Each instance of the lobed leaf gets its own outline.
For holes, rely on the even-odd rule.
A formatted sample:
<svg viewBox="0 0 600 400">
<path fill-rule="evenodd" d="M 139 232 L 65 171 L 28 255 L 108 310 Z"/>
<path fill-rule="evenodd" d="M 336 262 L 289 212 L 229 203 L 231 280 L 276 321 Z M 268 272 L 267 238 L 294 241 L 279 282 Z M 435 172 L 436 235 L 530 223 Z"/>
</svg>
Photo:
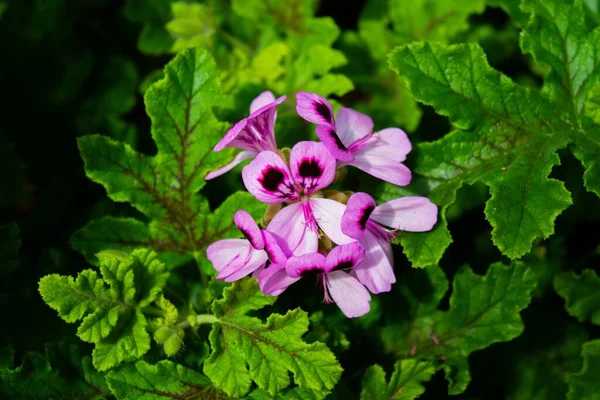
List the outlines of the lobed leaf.
<svg viewBox="0 0 600 400">
<path fill-rule="evenodd" d="M 378 365 L 370 366 L 363 378 L 360 400 L 366 400 L 386 399 L 395 400 L 414 400 L 426 391 L 422 383 L 429 381 L 436 371 L 436 367 L 432 362 L 428 361 L 405 360 L 395 363 L 394 371 L 388 383 L 386 380 L 385 371 Z"/>
<path fill-rule="evenodd" d="M 582 349 L 583 363 L 583 367 L 579 373 L 568 376 L 567 381 L 569 385 L 569 391 L 567 395 L 567 400 L 590 400 L 597 399 L 600 392 L 600 369 L 597 367 L 600 363 L 600 340 L 594 340 L 584 344 Z"/>
<path fill-rule="evenodd" d="M 331 390 L 340 377 L 342 369 L 331 351 L 324 344 L 317 342 L 308 345 L 302 339 L 308 328 L 309 321 L 305 312 L 299 309 L 290 311 L 285 315 L 271 314 L 265 323 L 256 318 L 247 316 L 247 313 L 273 303 L 274 298 L 265 296 L 261 293 L 255 280 L 246 279 L 235 283 L 224 291 L 223 299 L 213 302 L 213 312 L 219 321 L 213 327 L 209 337 L 212 349 L 211 356 L 204 362 L 204 371 L 214 384 L 230 396 L 243 396 L 248 392 L 253 381 L 261 389 L 273 395 L 290 385 L 290 371 L 297 385 L 302 388 L 325 392 Z"/>
<path fill-rule="evenodd" d="M 566 300 L 566 308 L 569 314 L 575 317 L 581 322 L 589 319 L 593 324 L 600 325 L 600 278 L 593 270 L 587 269 L 579 276 L 572 272 L 557 275 L 554 280 L 554 287 L 558 294 Z"/>
</svg>

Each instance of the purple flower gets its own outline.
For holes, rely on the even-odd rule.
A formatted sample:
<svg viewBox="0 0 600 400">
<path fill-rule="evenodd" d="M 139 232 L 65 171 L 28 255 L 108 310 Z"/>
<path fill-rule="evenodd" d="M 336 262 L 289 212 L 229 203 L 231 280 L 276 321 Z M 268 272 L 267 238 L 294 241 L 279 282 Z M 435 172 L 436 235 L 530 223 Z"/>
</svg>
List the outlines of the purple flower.
<svg viewBox="0 0 600 400">
<path fill-rule="evenodd" d="M 298 143 L 291 149 L 289 167 L 279 155 L 270 151 L 263 151 L 249 164 L 242 170 L 242 177 L 247 190 L 260 201 L 269 204 L 293 202 L 277 213 L 267 228 L 280 242 L 284 252 L 288 256 L 316 252 L 318 244 L 318 227 L 336 244 L 344 244 L 355 241 L 341 232 L 341 218 L 346 206 L 334 200 L 310 196 L 315 192 L 328 186 L 335 178 L 336 160 L 322 143 L 306 141 Z"/>
<path fill-rule="evenodd" d="M 207 174 L 205 179 L 208 180 L 215 178 L 227 172 L 243 161 L 256 156 L 260 152 L 265 150 L 276 151 L 277 147 L 275 139 L 274 129 L 277 113 L 277 106 L 285 100 L 286 95 L 276 99 L 271 92 L 267 91 L 260 94 L 251 104 L 249 117 L 242 120 L 234 125 L 214 148 L 215 153 L 225 148 L 237 148 L 243 150 L 228 164 L 218 169 Z"/>
<path fill-rule="evenodd" d="M 372 197 L 365 193 L 354 193 L 349 200 L 342 218 L 341 227 L 343 233 L 357 240 L 366 250 L 364 261 L 352 270 L 352 274 L 374 294 L 390 291 L 391 284 L 395 283 L 395 276 L 393 270 L 393 260 L 390 239 L 394 232 L 398 230 L 413 232 L 422 232 L 431 230 L 437 220 L 437 206 L 425 197 L 406 197 L 395 199 L 378 206 Z"/>
<path fill-rule="evenodd" d="M 340 108 L 335 119 L 331 104 L 324 98 L 312 93 L 301 92 L 296 94 L 297 104 L 296 109 L 299 115 L 306 120 L 317 124 L 316 134 L 332 154 L 339 162 L 338 166 L 351 165 L 356 167 L 371 175 L 396 185 L 405 186 L 411 182 L 411 171 L 401 163 L 406 160 L 406 156 L 411 150 L 411 144 L 405 132 L 397 128 L 388 128 L 372 134 L 374 122 L 366 115 L 348 108 Z"/>
<path fill-rule="evenodd" d="M 272 266 L 262 271 L 259 276 L 259 284 L 265 294 L 278 295 L 299 279 L 308 277 L 315 276 L 322 285 L 326 303 L 335 302 L 347 317 L 358 317 L 367 313 L 370 309 L 369 303 L 370 295 L 361 283 L 353 276 L 343 271 L 352 270 L 362 263 L 365 253 L 363 247 L 356 242 L 336 247 L 326 256 L 319 253 L 310 253 L 289 258 L 283 267 L 281 264 Z"/>
</svg>

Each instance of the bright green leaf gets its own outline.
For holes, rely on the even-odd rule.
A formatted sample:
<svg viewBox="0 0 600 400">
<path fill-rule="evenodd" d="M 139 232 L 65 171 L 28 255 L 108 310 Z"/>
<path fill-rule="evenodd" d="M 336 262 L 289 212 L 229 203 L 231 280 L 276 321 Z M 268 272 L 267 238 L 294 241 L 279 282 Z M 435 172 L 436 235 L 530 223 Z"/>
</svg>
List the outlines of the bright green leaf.
<svg viewBox="0 0 600 400">
<path fill-rule="evenodd" d="M 75 278 L 58 275 L 48 275 L 40 280 L 39 289 L 44 301 L 52 308 L 58 311 L 60 317 L 70 323 L 82 320 L 77 333 L 82 340 L 96 344 L 93 355 L 95 367 L 101 371 L 108 369 L 124 361 L 129 361 L 140 357 L 150 349 L 150 337 L 146 330 L 147 321 L 142 308 L 156 300 L 161 293 L 168 277 L 167 267 L 157 259 L 156 253 L 145 250 L 136 250 L 127 258 L 104 253 L 101 257 L 101 277 L 93 270 L 84 270 Z"/>
<path fill-rule="evenodd" d="M 597 325 L 600 325 L 600 278 L 593 270 L 587 269 L 579 276 L 571 272 L 558 275 L 554 281 L 554 286 L 559 295 L 565 299 L 566 303 L 566 308 L 570 315 L 574 316 L 581 322 L 588 320 Z"/>
<path fill-rule="evenodd" d="M 163 259 L 173 267 L 202 256 L 205 248 L 213 241 L 234 234 L 233 213 L 239 209 L 247 209 L 256 219 L 261 217 L 265 207 L 246 193 L 236 193 L 212 215 L 207 200 L 196 193 L 205 185 L 204 177 L 206 173 L 223 165 L 231 155 L 228 151 L 216 153 L 211 150 L 224 133 L 225 125 L 217 121 L 211 110 L 221 97 L 220 85 L 214 61 L 206 51 L 197 49 L 183 52 L 165 67 L 165 78 L 152 85 L 145 93 L 146 108 L 152 121 L 152 135 L 159 151 L 154 157 L 140 154 L 124 143 L 114 141 L 104 136 L 92 135 L 79 138 L 79 147 L 88 177 L 104 186 L 110 198 L 118 202 L 128 202 L 152 220 L 149 224 L 129 219 L 117 219 L 109 217 L 94 221 L 74 234 L 72 241 L 74 247 L 87 256 L 89 263 L 97 262 L 91 255 L 109 247 L 128 250 L 140 247 L 150 247 L 163 254 Z"/>
<path fill-rule="evenodd" d="M 81 354 L 76 345 L 60 344 L 56 345 L 45 345 L 45 355 L 33 352 L 27 353 L 22 364 L 14 369 L 0 367 L 0 393 L 16 399 L 42 399 L 88 398 L 109 396 L 109 392 L 104 375 L 96 371 L 92 365 L 91 357 Z"/>
<path fill-rule="evenodd" d="M 380 399 L 401 400 L 414 400 L 426 391 L 422 383 L 429 381 L 436 371 L 436 367 L 432 362 L 428 361 L 405 360 L 395 363 L 394 371 L 389 382 L 386 381 L 385 372 L 379 365 L 374 365 L 367 370 L 363 379 L 362 388 L 360 400 L 376 400 Z"/>
<path fill-rule="evenodd" d="M 582 349 L 583 363 L 583 368 L 579 373 L 568 376 L 567 381 L 569 385 L 569 391 L 567 397 L 568 400 L 595 400 L 599 398 L 600 394 L 600 368 L 597 367 L 600 365 L 600 340 L 595 340 L 584 344 Z"/>
<path fill-rule="evenodd" d="M 171 4 L 173 19 L 165 25 L 167 30 L 175 39 L 173 45 L 172 52 L 176 53 L 188 48 L 198 47 L 209 48 L 212 46 L 213 36 L 215 32 L 213 9 L 205 4 L 200 4 L 181 2 L 175 2 Z"/>
<path fill-rule="evenodd" d="M 204 371 L 215 385 L 231 396 L 241 396 L 247 394 L 253 381 L 262 389 L 273 395 L 290 385 L 290 373 L 292 373 L 294 381 L 299 387 L 321 391 L 330 391 L 341 376 L 342 369 L 332 353 L 326 346 L 319 342 L 308 344 L 301 339 L 308 329 L 309 322 L 306 313 L 299 309 L 290 311 L 285 315 L 271 314 L 266 323 L 256 318 L 247 316 L 248 312 L 262 308 L 273 303 L 274 298 L 265 296 L 261 293 L 255 280 L 245 279 L 224 290 L 223 299 L 213 302 L 213 311 L 218 320 L 210 334 L 212 352 L 204 365 Z"/>
</svg>

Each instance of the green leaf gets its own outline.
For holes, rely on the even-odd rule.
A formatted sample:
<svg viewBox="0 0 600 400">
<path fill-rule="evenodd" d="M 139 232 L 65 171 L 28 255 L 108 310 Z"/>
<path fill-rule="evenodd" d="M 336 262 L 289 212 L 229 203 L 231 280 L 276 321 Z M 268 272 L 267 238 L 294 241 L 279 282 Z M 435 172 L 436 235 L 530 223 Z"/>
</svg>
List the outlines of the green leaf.
<svg viewBox="0 0 600 400">
<path fill-rule="evenodd" d="M 325 398 L 328 392 L 322 392 L 310 389 L 304 388 L 295 388 L 277 392 L 274 396 L 265 391 L 261 389 L 257 389 L 252 391 L 246 398 L 253 400 L 321 400 Z"/>
<path fill-rule="evenodd" d="M 85 398 L 103 397 L 110 394 L 104 375 L 93 369 L 91 357 L 81 354 L 77 346 L 62 343 L 55 345 L 45 345 L 45 355 L 34 352 L 27 353 L 22 364 L 14 369 L 0 367 L 0 392 L 15 399 L 39 398 L 48 399 Z"/>
<path fill-rule="evenodd" d="M 558 294 L 566 300 L 566 308 L 569 314 L 575 317 L 581 322 L 589 320 L 594 324 L 600 325 L 600 278 L 592 269 L 587 269 L 579 276 L 572 272 L 561 274 L 555 277 L 554 283 L 554 287 Z"/>
<path fill-rule="evenodd" d="M 249 392 L 252 382 L 272 395 L 289 386 L 291 372 L 295 382 L 299 387 L 319 391 L 330 391 L 341 376 L 342 369 L 332 353 L 326 346 L 319 342 L 308 344 L 301 339 L 308 329 L 309 322 L 306 313 L 299 309 L 289 311 L 286 315 L 271 314 L 265 323 L 254 317 L 246 316 L 248 312 L 260 309 L 274 302 L 274 298 L 265 296 L 261 293 L 255 280 L 246 279 L 236 282 L 223 292 L 223 299 L 215 301 L 212 307 L 214 314 L 218 319 L 210 334 L 212 353 L 204 364 L 204 372 L 215 385 L 231 396 L 242 396 Z"/>
<path fill-rule="evenodd" d="M 156 253 L 141 249 L 133 252 L 130 256 L 107 253 L 101 255 L 101 277 L 93 270 L 84 270 L 75 278 L 58 275 L 48 275 L 40 280 L 39 290 L 45 302 L 58 313 L 61 318 L 70 323 L 82 320 L 76 334 L 84 341 L 96 344 L 93 354 L 94 366 L 100 371 L 104 371 L 124 361 L 131 361 L 144 355 L 150 349 L 150 337 L 146 330 L 147 321 L 142 308 L 157 300 L 163 289 L 169 274 L 164 264 L 157 260 Z"/>
<path fill-rule="evenodd" d="M 600 370 L 597 365 L 600 365 L 600 340 L 593 340 L 583 345 L 582 354 L 584 360 L 582 369 L 579 373 L 568 376 L 567 381 L 569 385 L 569 391 L 567 395 L 567 400 L 592 400 L 597 399 L 600 393 Z"/>
<path fill-rule="evenodd" d="M 497 263 L 491 265 L 485 276 L 475 275 L 468 266 L 462 267 L 454 278 L 448 311 L 439 311 L 437 307 L 447 288 L 448 283 L 440 269 L 436 267 L 430 267 L 423 270 L 415 270 L 399 284 L 406 306 L 405 311 L 408 315 L 402 317 L 399 322 L 385 326 L 382 331 L 382 336 L 386 349 L 401 358 L 425 361 L 443 360 L 443 364 L 437 364 L 439 368 L 443 368 L 450 383 L 449 394 L 457 394 L 463 392 L 470 380 L 467 358 L 472 352 L 486 348 L 494 343 L 508 341 L 520 335 L 524 327 L 519 312 L 528 305 L 537 282 L 535 275 L 531 269 L 520 263 L 508 266 Z M 427 298 L 418 292 L 424 288 L 430 287 Z"/>
<path fill-rule="evenodd" d="M 204 256 L 204 250 L 213 240 L 232 235 L 235 230 L 232 218 L 236 209 L 245 209 L 256 218 L 260 218 L 265 207 L 246 193 L 236 193 L 212 215 L 207 200 L 197 193 L 205 184 L 204 175 L 228 162 L 231 152 L 216 153 L 211 150 L 224 134 L 225 125 L 217 121 L 211 110 L 221 97 L 220 85 L 215 62 L 206 51 L 197 49 L 183 52 L 165 67 L 165 78 L 152 85 L 145 93 L 145 104 L 152 123 L 152 135 L 158 149 L 156 156 L 148 156 L 137 152 L 125 143 L 114 141 L 104 136 L 92 135 L 79 138 L 78 143 L 88 177 L 104 186 L 110 199 L 119 202 L 128 202 L 150 219 L 150 223 L 109 217 L 94 221 L 74 234 L 72 241 L 74 247 L 86 255 L 89 263 L 97 263 L 91 255 L 109 247 L 127 250 L 142 247 L 150 247 L 162 253 L 163 259 L 173 267 Z"/>
<path fill-rule="evenodd" d="M 528 14 L 520 8 L 521 0 L 487 0 L 486 3 L 490 6 L 501 7 L 506 13 L 510 15 L 513 21 L 517 25 L 526 25 L 528 21 Z"/>
<path fill-rule="evenodd" d="M 167 30 L 175 39 L 171 52 L 177 53 L 185 49 L 196 47 L 209 48 L 212 46 L 213 36 L 216 32 L 214 10 L 206 4 L 194 4 L 183 2 L 172 2 L 171 8 L 173 19 L 165 25 Z"/>
<path fill-rule="evenodd" d="M 18 226 L 15 222 L 11 222 L 4 225 L 0 225 L 0 278 L 6 277 L 6 276 L 17 268 L 19 263 L 18 258 L 18 251 L 21 245 L 21 240 Z"/>
<path fill-rule="evenodd" d="M 471 184 L 480 181 L 489 186 L 492 195 L 484 211 L 493 228 L 492 239 L 502 253 L 512 258 L 519 258 L 529 251 L 533 240 L 550 236 L 554 230 L 554 220 L 571 202 L 570 195 L 561 182 L 547 178 L 553 166 L 560 163 L 555 151 L 565 147 L 572 139 L 572 135 L 581 135 L 579 126 L 571 126 L 565 123 L 568 117 L 562 118 L 557 106 L 538 93 L 518 86 L 504 76 L 490 68 L 481 49 L 475 44 L 445 46 L 434 43 L 418 43 L 399 48 L 390 55 L 390 65 L 409 82 L 417 99 L 435 108 L 441 114 L 449 117 L 455 130 L 436 142 L 421 144 L 417 149 L 419 156 L 415 170 L 427 179 L 429 189 L 428 196 L 441 207 L 441 221 L 432 232 L 419 234 L 406 233 L 403 243 L 407 243 L 409 259 L 418 266 L 440 260 L 446 246 L 437 247 L 449 243 L 444 211 L 456 200 L 456 192 L 464 183 Z M 410 250 L 418 245 L 432 250 L 430 256 L 424 260 L 419 258 L 420 253 Z M 391 187 L 386 190 L 386 199 L 397 197 L 397 190 Z"/>
<path fill-rule="evenodd" d="M 213 385 L 207 377 L 191 369 L 167 360 L 163 360 L 154 365 L 148 363 L 144 361 L 124 365 L 108 373 L 107 381 L 111 391 L 117 399 L 151 400 L 160 397 L 195 399 L 213 398 L 226 399 Z"/>
<path fill-rule="evenodd" d="M 371 366 L 366 372 L 363 378 L 362 389 L 360 399 L 363 400 L 390 399 L 399 400 L 410 400 L 415 399 L 426 391 L 422 383 L 429 381 L 436 371 L 436 366 L 431 362 L 427 361 L 406 360 L 395 363 L 394 371 L 388 383 L 385 377 L 385 371 L 378 365 Z"/>
</svg>

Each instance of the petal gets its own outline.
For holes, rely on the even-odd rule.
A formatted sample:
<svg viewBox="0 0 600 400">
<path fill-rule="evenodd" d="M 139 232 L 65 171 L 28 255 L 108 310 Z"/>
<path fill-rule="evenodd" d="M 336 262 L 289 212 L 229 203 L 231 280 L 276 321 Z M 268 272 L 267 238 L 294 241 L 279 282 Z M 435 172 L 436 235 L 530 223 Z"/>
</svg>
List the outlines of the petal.
<svg viewBox="0 0 600 400">
<path fill-rule="evenodd" d="M 252 249 L 250 254 L 250 258 L 242 265 L 235 268 L 231 267 L 225 268 L 217 275 L 216 279 L 223 279 L 227 282 L 232 282 L 240 279 L 250 274 L 256 270 L 264 266 L 268 258 L 266 252 L 261 250 L 256 250 Z"/>
<path fill-rule="evenodd" d="M 205 176 L 205 180 L 210 180 L 222 175 L 229 171 L 242 162 L 247 159 L 255 157 L 259 153 L 252 151 L 246 150 L 238 153 L 232 161 L 224 166 L 216 170 L 210 172 Z"/>
<path fill-rule="evenodd" d="M 310 141 L 304 141 L 296 144 L 292 149 L 290 155 L 290 167 L 293 178 L 306 194 L 310 194 L 327 186 L 332 182 L 335 177 L 336 169 L 336 160 L 323 144 Z"/>
<path fill-rule="evenodd" d="M 265 245 L 261 231 L 252 217 L 249 213 L 243 210 L 238 210 L 234 215 L 234 222 L 245 238 L 249 240 L 252 245 L 256 250 L 260 250 L 264 249 Z"/>
<path fill-rule="evenodd" d="M 298 195 L 290 173 L 287 166 L 280 156 L 273 152 L 269 151 L 265 151 L 258 154 L 252 162 L 243 168 L 242 173 L 243 181 L 248 191 L 260 201 L 269 204 L 278 203 L 297 199 Z"/>
<path fill-rule="evenodd" d="M 354 157 L 352 153 L 345 145 L 341 140 L 333 127 L 329 125 L 320 125 L 316 127 L 316 133 L 321 141 L 331 153 L 335 158 L 343 162 L 348 162 L 353 161 Z"/>
<path fill-rule="evenodd" d="M 438 210 L 437 206 L 428 199 L 424 197 L 418 197 L 404 197 L 392 200 L 376 207 L 371 216 L 372 220 L 396 230 L 415 232 L 422 232 L 431 230 L 437 221 Z"/>
<path fill-rule="evenodd" d="M 378 139 L 371 145 L 378 153 L 387 155 L 386 157 L 398 162 L 402 162 L 406 160 L 406 155 L 411 151 L 412 147 L 411 143 L 406 133 L 402 130 L 398 128 L 387 128 L 375 133 L 374 137 Z"/>
<path fill-rule="evenodd" d="M 376 203 L 374 199 L 366 193 L 359 192 L 352 195 L 347 202 L 346 208 L 341 221 L 341 229 L 343 233 L 357 240 L 361 238 L 367 228 L 367 223 L 369 220 L 371 213 L 376 209 Z"/>
<path fill-rule="evenodd" d="M 342 216 L 346 208 L 344 204 L 338 202 L 330 199 L 320 198 L 310 198 L 310 204 L 316 221 L 321 230 L 335 243 L 339 245 L 350 243 L 356 240 L 344 234 L 341 229 L 341 224 Z"/>
<path fill-rule="evenodd" d="M 370 311 L 370 296 L 368 292 L 360 282 L 350 275 L 342 271 L 334 271 L 327 274 L 327 289 L 331 297 L 346 316 L 350 318 L 362 316 Z"/>
<path fill-rule="evenodd" d="M 348 148 L 354 143 L 368 136 L 372 133 L 374 124 L 371 118 L 364 114 L 348 108 L 340 108 L 337 114 L 335 126 L 338 135 L 344 145 Z"/>
<path fill-rule="evenodd" d="M 368 146 L 354 153 L 355 160 L 347 164 L 354 166 L 375 177 L 399 186 L 405 186 L 409 184 L 411 180 L 411 172 L 407 167 L 391 158 L 386 158 L 387 154 L 378 152 L 376 147 Z"/>
<path fill-rule="evenodd" d="M 223 139 L 215 146 L 214 151 L 219 151 L 226 147 L 252 150 L 257 152 L 269 150 L 272 151 L 277 151 L 274 134 L 274 128 L 277 112 L 277 106 L 285 100 L 286 96 L 282 96 L 273 102 L 263 106 L 251 113 L 249 117 L 236 123 L 227 133 Z"/>
<path fill-rule="evenodd" d="M 250 106 L 250 113 L 253 113 L 264 106 L 265 106 L 276 101 L 274 96 L 272 92 L 268 91 L 264 91 L 266 92 L 263 92 L 255 98 L 252 102 Z"/>
<path fill-rule="evenodd" d="M 277 296 L 287 289 L 292 284 L 299 280 L 299 278 L 293 278 L 286 274 L 286 269 L 282 266 L 276 265 L 272 265 L 265 269 L 258 276 L 260 290 L 266 295 Z"/>
<path fill-rule="evenodd" d="M 333 126 L 335 123 L 333 111 L 331 105 L 328 100 L 314 93 L 302 92 L 298 92 L 296 95 L 297 104 L 296 109 L 298 114 L 304 119 L 310 122 L 320 125 L 329 125 Z"/>
<path fill-rule="evenodd" d="M 249 257 L 249 253 L 252 248 L 249 242 L 244 239 L 226 239 L 215 242 L 207 247 L 207 257 L 217 271 L 221 271 L 229 265 L 242 265 Z"/>
<path fill-rule="evenodd" d="M 289 257 L 293 255 L 297 256 L 302 254 L 316 252 L 318 248 L 318 233 L 310 229 L 304 215 L 302 203 L 295 203 L 285 207 L 277 213 L 268 226 L 267 229 L 277 240 L 285 256 Z"/>
<path fill-rule="evenodd" d="M 358 242 L 355 242 L 344 245 L 338 246 L 331 250 L 327 256 L 326 264 L 327 268 L 327 272 L 338 270 L 344 270 L 353 268 L 361 263 L 365 255 L 365 250 Z"/>
<path fill-rule="evenodd" d="M 367 231 L 360 242 L 365 250 L 365 256 L 362 262 L 352 270 L 352 274 L 373 293 L 387 292 L 391 290 L 391 285 L 396 282 L 392 264 L 393 263 L 392 250 L 389 240 L 376 237 L 371 231 Z"/>
<path fill-rule="evenodd" d="M 286 264 L 286 271 L 289 276 L 293 278 L 302 278 L 322 273 L 326 271 L 326 257 L 319 253 L 312 253 L 306 254 L 297 257 L 293 257 L 288 260 Z"/>
<path fill-rule="evenodd" d="M 282 249 L 279 243 L 273 234 L 263 229 L 262 233 L 265 246 L 264 248 L 272 264 L 281 264 L 285 265 L 287 258 Z"/>
</svg>

